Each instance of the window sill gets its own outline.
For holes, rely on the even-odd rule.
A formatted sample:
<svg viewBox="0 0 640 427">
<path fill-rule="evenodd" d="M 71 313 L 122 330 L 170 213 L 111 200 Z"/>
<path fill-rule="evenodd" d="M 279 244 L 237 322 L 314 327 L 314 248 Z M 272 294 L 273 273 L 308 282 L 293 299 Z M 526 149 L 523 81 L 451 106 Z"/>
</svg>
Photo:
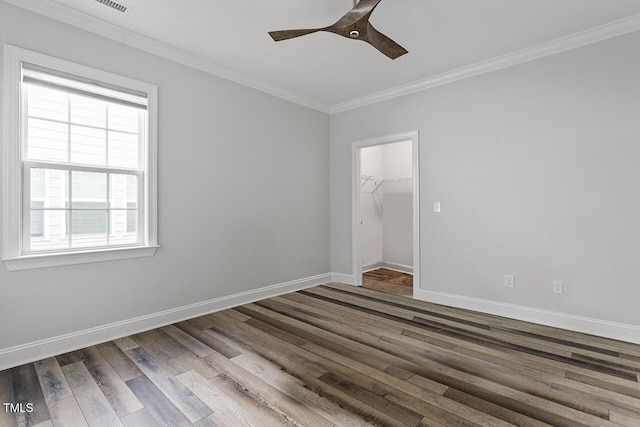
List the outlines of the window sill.
<svg viewBox="0 0 640 427">
<path fill-rule="evenodd" d="M 119 248 L 97 250 L 71 253 L 61 253 L 32 255 L 10 258 L 6 258 L 2 260 L 6 266 L 10 271 L 15 271 L 80 264 L 148 257 L 154 256 L 159 247 L 158 245 L 150 246 Z"/>
</svg>

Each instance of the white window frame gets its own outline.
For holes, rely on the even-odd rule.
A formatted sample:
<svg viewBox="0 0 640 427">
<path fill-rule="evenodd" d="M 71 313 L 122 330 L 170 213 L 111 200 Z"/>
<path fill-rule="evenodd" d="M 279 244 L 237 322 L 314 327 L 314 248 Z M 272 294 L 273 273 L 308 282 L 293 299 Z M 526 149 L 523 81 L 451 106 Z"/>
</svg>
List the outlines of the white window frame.
<svg viewBox="0 0 640 427">
<path fill-rule="evenodd" d="M 157 221 L 157 86 L 9 45 L 4 45 L 4 75 L 3 134 L 2 210 L 2 261 L 10 271 L 154 256 L 158 246 Z M 136 246 L 105 248 L 97 249 L 93 248 L 42 253 L 24 253 L 23 248 L 23 213 L 25 208 L 23 201 L 23 187 L 28 183 L 22 172 L 23 164 L 23 129 L 21 105 L 22 67 L 23 62 L 62 72 L 90 80 L 146 93 L 148 104 L 148 124 L 146 143 L 142 150 L 145 180 L 139 180 L 139 188 L 143 193 L 143 206 L 138 207 L 140 212 L 138 225 L 142 230 L 142 242 Z"/>
<path fill-rule="evenodd" d="M 49 237 L 48 227 L 47 226 L 46 214 L 43 210 L 43 236 L 36 238 L 39 240 L 47 240 Z M 49 190 L 48 186 L 49 178 L 49 172 L 45 170 L 44 178 L 45 182 L 45 189 L 44 187 L 45 194 L 43 198 L 43 202 L 46 202 L 48 195 Z M 31 232 L 31 229 L 28 230 Z"/>
</svg>

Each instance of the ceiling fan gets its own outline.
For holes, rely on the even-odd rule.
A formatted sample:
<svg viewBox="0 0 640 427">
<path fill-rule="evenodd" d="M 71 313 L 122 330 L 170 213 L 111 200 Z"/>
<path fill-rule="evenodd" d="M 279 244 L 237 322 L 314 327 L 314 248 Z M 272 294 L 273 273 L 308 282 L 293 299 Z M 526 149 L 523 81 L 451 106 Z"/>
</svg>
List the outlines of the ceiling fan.
<svg viewBox="0 0 640 427">
<path fill-rule="evenodd" d="M 322 31 L 333 33 L 351 39 L 367 42 L 389 58 L 395 59 L 409 52 L 392 39 L 377 31 L 369 21 L 371 15 L 381 0 L 354 0 L 354 7 L 335 23 L 327 27 L 311 29 L 301 29 L 276 31 L 268 32 L 275 42 L 298 37 L 317 32 Z"/>
</svg>

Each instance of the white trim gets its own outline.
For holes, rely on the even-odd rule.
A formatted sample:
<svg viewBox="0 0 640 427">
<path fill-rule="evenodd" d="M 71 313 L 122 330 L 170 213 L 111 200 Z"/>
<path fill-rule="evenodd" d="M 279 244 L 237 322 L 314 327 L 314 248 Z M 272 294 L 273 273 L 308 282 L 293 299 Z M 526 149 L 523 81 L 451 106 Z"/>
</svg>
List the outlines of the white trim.
<svg viewBox="0 0 640 427">
<path fill-rule="evenodd" d="M 411 266 L 400 264 L 387 262 L 383 262 L 381 267 L 391 270 L 399 272 L 408 274 L 413 275 L 413 267 Z"/>
<path fill-rule="evenodd" d="M 178 48 L 169 45 L 105 21 L 67 6 L 55 3 L 49 0 L 2 0 L 7 3 L 101 36 L 135 48 L 230 81 L 321 112 L 329 113 L 329 105 L 322 102 L 281 89 L 258 81 L 248 76 L 222 66 L 212 61 Z"/>
<path fill-rule="evenodd" d="M 47 162 L 24 160 L 23 165 L 28 169 L 34 168 L 41 169 L 52 169 L 68 171 L 74 171 L 93 172 L 107 174 L 106 173 L 124 175 L 134 175 L 140 178 L 142 174 L 142 171 L 134 169 L 124 169 L 107 166 L 98 166 L 77 164 L 73 163 Z"/>
<path fill-rule="evenodd" d="M 145 205 L 139 210 L 138 223 L 138 227 L 146 221 L 146 227 L 143 228 L 143 233 L 142 238 L 146 246 L 158 246 L 158 143 L 158 87 L 154 85 L 147 92 L 148 97 L 147 124 L 145 131 L 149 133 L 146 136 L 147 141 L 146 148 L 143 158 L 146 163 L 146 176 L 144 180 L 144 194 Z"/>
<path fill-rule="evenodd" d="M 153 256 L 158 248 L 157 233 L 157 128 L 158 88 L 154 85 L 6 44 L 4 48 L 4 132 L 2 144 L 3 156 L 3 181 L 2 194 L 0 198 L 3 202 L 2 247 L 2 259 L 9 270 L 19 270 L 134 258 Z M 148 134 L 145 139 L 145 149 L 142 155 L 141 162 L 145 171 L 122 170 L 115 168 L 79 167 L 69 164 L 58 166 L 48 162 L 24 162 L 20 152 L 24 145 L 20 139 L 22 126 L 20 108 L 22 61 L 35 65 L 137 91 L 147 95 Z M 22 227 L 21 215 L 28 210 L 27 197 L 22 204 L 23 195 L 22 188 L 28 188 L 28 176 L 22 177 L 21 169 L 28 165 L 57 168 L 130 174 L 136 174 L 140 178 L 144 173 L 144 204 L 139 210 L 145 213 L 144 222 L 139 222 L 141 230 L 141 246 L 131 247 L 96 248 L 84 250 L 49 253 L 28 254 L 28 247 L 22 247 L 28 240 L 28 227 Z M 23 239 L 22 233 L 27 233 Z"/>
<path fill-rule="evenodd" d="M 104 82 L 125 88 L 132 89 L 149 94 L 157 90 L 157 86 L 117 74 L 112 73 L 58 58 L 33 51 L 6 44 L 5 51 L 10 53 L 10 59 L 18 60 L 18 67 L 21 67 L 20 61 L 44 67 L 100 82 Z M 20 74 L 16 77 L 20 78 Z"/>
<path fill-rule="evenodd" d="M 371 263 L 367 265 L 363 265 L 362 268 L 362 273 L 364 273 L 378 269 L 383 267 L 383 261 L 376 261 L 378 262 Z"/>
<path fill-rule="evenodd" d="M 351 275 L 344 274 L 338 273 L 331 273 L 331 282 L 345 284 L 354 286 L 358 286 L 356 282 L 355 276 Z"/>
<path fill-rule="evenodd" d="M 4 56 L 3 129 L 4 127 L 2 146 L 3 161 L 2 186 L 2 195 L 0 199 L 3 203 L 2 245 L 3 255 L 12 254 L 13 248 L 17 248 L 21 252 L 21 230 L 15 228 L 14 224 L 19 224 L 22 213 L 21 196 L 21 175 L 18 167 L 21 157 L 21 144 L 15 143 L 20 137 L 20 87 L 21 71 L 20 60 L 18 52 L 10 46 L 4 45 Z M 21 209 L 15 209 L 18 205 Z"/>
<path fill-rule="evenodd" d="M 640 14 L 609 23 L 536 45 L 509 53 L 490 59 L 422 79 L 355 99 L 332 105 L 330 109 L 330 114 L 335 114 L 399 97 L 468 78 L 509 67 L 591 44 L 640 30 Z"/>
<path fill-rule="evenodd" d="M 414 288 L 414 298 L 418 300 L 481 312 L 505 317 L 564 329 L 633 343 L 640 344 L 640 326 L 620 323 L 574 315 L 530 307 L 445 293 L 429 291 Z"/>
<path fill-rule="evenodd" d="M 18 257 L 8 258 L 3 258 L 2 260 L 9 271 L 16 271 L 81 264 L 137 258 L 150 257 L 154 256 L 159 246 L 153 246 L 125 247 L 104 249 L 76 252 L 60 253 L 26 255 Z"/>
<path fill-rule="evenodd" d="M 383 261 L 379 261 L 362 267 L 362 272 L 364 273 L 378 269 L 382 268 L 412 275 L 413 273 L 413 267 L 411 266 Z"/>
<path fill-rule="evenodd" d="M 279 295 L 315 286 L 329 282 L 331 278 L 331 273 L 319 275 L 296 280 L 208 300 L 105 325 L 66 334 L 4 349 L 0 349 L 0 371 L 16 366 L 104 342 L 200 316 Z"/>
<path fill-rule="evenodd" d="M 414 278 L 413 282 L 414 290 L 419 287 L 420 281 L 420 178 L 419 170 L 420 166 L 420 147 L 419 130 L 352 142 L 351 164 L 352 179 L 352 276 L 357 286 L 362 286 L 362 265 L 360 245 L 360 199 L 361 195 L 360 184 L 361 180 L 360 161 L 360 153 L 362 148 L 406 141 L 412 141 L 413 222 L 413 261 L 414 265 L 413 272 Z"/>
<path fill-rule="evenodd" d="M 383 268 L 408 274 L 413 275 L 413 267 L 411 266 L 400 264 L 387 262 L 383 262 L 381 266 Z"/>
</svg>

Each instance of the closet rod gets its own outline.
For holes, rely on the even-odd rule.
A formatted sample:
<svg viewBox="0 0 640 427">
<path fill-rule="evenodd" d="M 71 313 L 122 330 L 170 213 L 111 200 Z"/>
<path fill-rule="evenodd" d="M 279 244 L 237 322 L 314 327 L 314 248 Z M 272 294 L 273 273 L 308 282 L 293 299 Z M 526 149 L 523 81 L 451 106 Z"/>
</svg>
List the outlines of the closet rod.
<svg viewBox="0 0 640 427">
<path fill-rule="evenodd" d="M 371 192 L 371 194 L 375 194 L 385 182 L 394 182 L 401 181 L 412 180 L 412 177 L 387 177 L 368 175 L 361 175 L 361 179 L 365 181 L 361 184 L 361 188 L 363 188 L 367 182 L 372 181 L 376 187 Z"/>
<path fill-rule="evenodd" d="M 410 180 L 413 178 L 411 177 L 386 177 L 382 176 L 366 175 L 361 175 L 361 179 L 365 180 L 365 183 L 369 181 L 369 180 L 376 181 L 380 181 L 382 180 L 386 182 L 395 181 L 401 181 Z"/>
</svg>

